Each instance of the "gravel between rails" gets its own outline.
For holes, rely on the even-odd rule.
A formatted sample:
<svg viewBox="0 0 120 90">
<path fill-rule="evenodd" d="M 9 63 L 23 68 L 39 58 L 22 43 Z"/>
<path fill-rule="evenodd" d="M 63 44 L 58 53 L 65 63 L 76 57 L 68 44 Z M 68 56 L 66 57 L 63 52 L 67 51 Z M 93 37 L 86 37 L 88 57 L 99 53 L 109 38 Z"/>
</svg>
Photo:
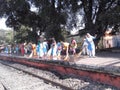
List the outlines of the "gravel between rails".
<svg viewBox="0 0 120 90">
<path fill-rule="evenodd" d="M 54 90 L 62 90 L 49 84 L 44 83 L 43 80 L 41 80 L 37 78 L 33 77 L 30 75 L 26 74 L 21 71 L 18 71 L 12 68 L 8 67 L 7 67 L 4 65 L 0 64 L 0 79 L 1 81 L 7 89 L 8 90 L 51 90 L 49 89 Z"/>
<path fill-rule="evenodd" d="M 1 81 L 0 83 L 0 90 L 5 90 L 5 89 L 3 85 Z"/>
<path fill-rule="evenodd" d="M 49 71 L 42 70 L 31 67 L 28 67 L 24 65 L 12 63 L 8 63 L 11 65 L 22 69 L 27 71 L 32 72 L 45 78 L 47 78 L 54 81 L 61 83 L 72 88 L 76 90 L 117 90 L 117 89 L 111 86 L 103 84 L 97 83 L 99 82 L 95 82 L 85 79 L 81 79 L 83 78 L 78 79 L 70 77 L 65 76 L 64 75 L 61 79 L 58 74 L 58 76 L 54 75 L 56 74 Z M 53 88 L 53 87 L 51 88 L 48 83 L 48 87 L 46 84 L 45 86 L 43 82 L 41 85 L 41 80 L 38 79 L 25 74 L 26 73 L 20 72 L 22 71 L 17 71 L 11 68 L 7 68 L 8 72 L 10 69 L 10 72 L 14 72 L 14 70 L 16 74 L 14 74 L 15 76 L 14 77 L 17 81 L 18 78 L 15 78 L 16 77 L 20 77 L 20 78 L 22 77 L 22 78 L 23 79 L 17 82 L 18 83 L 13 83 L 13 81 L 9 80 L 11 82 L 9 82 L 10 84 L 9 85 L 13 87 L 11 88 L 17 87 L 15 86 L 19 84 L 19 89 L 9 89 L 12 90 L 61 90 L 61 89 L 57 87 Z M 10 77 L 10 76 L 8 73 L 7 76 L 8 74 L 7 79 L 11 78 Z M 37 89 L 41 86 L 44 89 Z M 28 78 L 28 80 L 26 81 L 23 80 L 25 79 Z M 26 89 L 28 87 L 31 89 Z M 5 67 L 3 64 L 2 67 Z M 1 73 L 1 69 L 0 68 L 0 73 Z M 1 77 L 1 76 L 0 74 L 0 79 Z M 36 87 L 35 89 L 33 88 Z M 25 76 L 23 77 L 22 76 Z M 36 82 L 38 83 L 35 83 Z M 14 85 L 11 85 L 12 84 Z"/>
</svg>

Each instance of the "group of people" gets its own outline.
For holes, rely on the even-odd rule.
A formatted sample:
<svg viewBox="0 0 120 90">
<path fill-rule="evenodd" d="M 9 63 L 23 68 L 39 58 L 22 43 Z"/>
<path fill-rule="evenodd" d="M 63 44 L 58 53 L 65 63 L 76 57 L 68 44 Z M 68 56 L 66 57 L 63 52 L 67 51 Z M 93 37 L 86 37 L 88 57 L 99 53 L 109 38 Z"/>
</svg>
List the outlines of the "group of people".
<svg viewBox="0 0 120 90">
<path fill-rule="evenodd" d="M 77 55 L 75 54 L 79 55 L 77 56 L 81 55 L 82 52 L 85 56 L 86 53 L 89 57 L 95 57 L 95 45 L 93 39 L 94 41 L 95 37 L 90 35 L 88 32 L 85 36 L 82 47 L 80 48 L 82 48 L 80 52 L 78 54 L 76 51 L 77 47 L 77 43 L 75 39 L 73 38 L 72 38 L 70 43 L 61 41 L 57 42 L 56 42 L 55 38 L 52 38 L 49 40 L 44 39 L 46 38 L 40 37 L 37 44 L 33 43 L 27 43 L 29 44 L 24 43 L 19 45 L 20 46 L 16 45 L 14 48 L 15 53 L 18 53 L 20 51 L 22 56 L 24 56 L 26 52 L 27 54 L 29 51 L 28 57 L 32 57 L 37 56 L 39 58 L 49 58 L 47 57 L 52 58 L 61 59 L 61 54 L 64 60 L 68 60 L 70 51 L 71 51 L 73 55 Z M 8 53 L 8 47 L 6 47 L 5 50 L 6 53 Z"/>
<path fill-rule="evenodd" d="M 35 51 L 34 49 L 32 55 L 35 53 L 37 53 L 37 56 L 41 58 L 43 57 L 47 57 L 60 59 L 62 54 L 62 58 L 63 56 L 65 61 L 66 60 L 69 58 L 69 51 L 71 51 L 73 55 L 76 55 L 77 54 L 76 51 L 77 47 L 77 43 L 75 39 L 73 38 L 72 38 L 70 43 L 61 41 L 57 42 L 56 42 L 55 38 L 51 38 L 51 43 L 50 43 L 45 40 L 39 40 L 39 41 L 37 45 Z M 85 35 L 85 36 L 82 47 L 81 51 L 78 53 L 78 55 L 81 55 L 81 53 L 85 54 L 85 53 L 90 57 L 95 57 L 95 48 L 94 39 L 97 38 L 93 36 L 88 33 Z"/>
<path fill-rule="evenodd" d="M 75 39 L 73 38 L 72 37 L 71 43 L 61 41 L 57 42 L 56 42 L 55 38 L 50 38 L 52 39 L 48 41 L 44 40 L 46 39 L 40 38 L 40 41 L 39 39 L 37 46 L 36 44 L 36 49 L 33 48 L 33 50 L 30 55 L 31 58 L 34 54 L 35 52 L 39 58 L 49 58 L 47 57 L 52 58 L 61 59 L 61 54 L 64 53 L 64 54 L 63 57 L 64 55 L 64 60 L 68 60 L 67 59 L 69 56 L 69 50 L 70 50 L 74 53 L 72 54 L 76 54 L 77 43 Z M 35 48 L 35 45 L 34 46 Z"/>
</svg>

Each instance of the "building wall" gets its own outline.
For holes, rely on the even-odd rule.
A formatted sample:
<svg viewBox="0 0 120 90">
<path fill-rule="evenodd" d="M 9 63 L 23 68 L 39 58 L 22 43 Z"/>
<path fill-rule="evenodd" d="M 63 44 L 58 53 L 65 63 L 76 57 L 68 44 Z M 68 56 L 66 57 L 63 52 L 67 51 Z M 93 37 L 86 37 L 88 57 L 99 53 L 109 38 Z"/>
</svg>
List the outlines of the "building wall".
<svg viewBox="0 0 120 90">
<path fill-rule="evenodd" d="M 109 48 L 116 47 L 120 47 L 120 33 L 119 35 L 115 35 L 111 36 L 108 35 L 108 36 L 103 37 L 103 48 Z"/>
</svg>

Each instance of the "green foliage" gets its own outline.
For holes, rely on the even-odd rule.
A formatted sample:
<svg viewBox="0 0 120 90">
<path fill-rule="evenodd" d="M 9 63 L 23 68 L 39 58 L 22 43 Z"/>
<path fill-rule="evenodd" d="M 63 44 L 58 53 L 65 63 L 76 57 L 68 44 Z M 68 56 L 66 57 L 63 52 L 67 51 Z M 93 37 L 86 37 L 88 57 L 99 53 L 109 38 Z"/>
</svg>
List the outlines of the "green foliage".
<svg viewBox="0 0 120 90">
<path fill-rule="evenodd" d="M 114 26 L 116 30 L 120 25 L 120 4 L 119 0 L 0 0 L 1 5 L 0 6 L 0 17 L 5 16 L 7 17 L 6 25 L 13 28 L 17 33 L 15 37 L 15 40 L 16 38 L 18 42 L 22 42 L 26 40 L 28 41 L 32 41 L 37 42 L 38 35 L 37 32 L 40 31 L 40 33 L 45 32 L 46 38 L 55 37 L 57 41 L 62 40 L 64 40 L 64 37 L 63 30 L 67 30 L 64 28 L 60 26 L 63 25 L 64 27 L 67 26 L 67 21 L 70 22 L 68 19 L 68 18 L 71 14 L 71 23 L 73 24 L 69 24 L 70 29 L 77 26 L 76 24 L 77 20 L 75 16 L 79 10 L 79 13 L 77 14 L 82 14 L 83 18 L 81 22 L 85 24 L 85 28 L 79 32 L 82 33 L 82 34 L 88 32 L 95 34 L 95 33 L 100 34 L 97 36 L 102 36 L 107 28 L 107 27 Z M 30 9 L 32 5 L 38 9 L 39 10 L 35 12 L 30 10 Z M 32 32 L 31 30 L 32 27 Z"/>
<path fill-rule="evenodd" d="M 21 26 L 19 29 L 19 31 L 16 31 L 16 33 L 14 37 L 15 41 L 18 42 L 23 42 L 28 41 L 26 42 L 31 42 L 31 41 L 36 43 L 37 41 L 37 37 L 38 39 L 37 34 L 35 31 L 36 30 L 34 30 L 29 27 L 22 25 Z"/>
<path fill-rule="evenodd" d="M 14 40 L 14 35 L 13 30 L 0 30 L 0 44 L 4 44 L 8 43 L 9 44 L 13 42 Z"/>
</svg>

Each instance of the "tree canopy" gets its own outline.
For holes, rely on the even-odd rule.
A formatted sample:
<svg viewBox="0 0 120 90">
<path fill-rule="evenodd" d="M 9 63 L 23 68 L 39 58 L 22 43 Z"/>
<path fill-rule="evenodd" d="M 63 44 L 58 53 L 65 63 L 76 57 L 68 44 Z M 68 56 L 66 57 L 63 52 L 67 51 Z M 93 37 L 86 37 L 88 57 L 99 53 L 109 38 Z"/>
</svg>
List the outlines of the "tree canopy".
<svg viewBox="0 0 120 90">
<path fill-rule="evenodd" d="M 18 37 L 15 38 L 25 38 L 20 40 L 30 40 L 30 38 L 33 40 L 38 40 L 36 39 L 40 36 L 37 33 L 39 30 L 41 35 L 42 32 L 46 32 L 45 33 L 46 38 L 54 37 L 58 40 L 64 40 L 64 38 L 62 32 L 64 30 L 70 31 L 74 27 L 79 29 L 80 25 L 84 25 L 84 29 L 80 29 L 79 32 L 80 36 L 81 34 L 85 34 L 87 32 L 94 34 L 99 34 L 97 35 L 102 36 L 108 27 L 113 27 L 115 32 L 117 31 L 120 25 L 120 0 L 0 0 L 0 5 L 1 3 L 0 10 L 0 17 L 5 17 L 7 18 L 6 25 L 13 28 L 16 32 L 21 32 L 18 34 L 24 34 L 26 31 L 26 38 L 17 34 Z M 78 20 L 78 15 L 82 18 L 79 24 L 77 24 Z M 31 8 L 35 8 L 37 9 L 36 11 L 32 11 Z M 23 27 L 24 25 L 24 29 Z"/>
</svg>

